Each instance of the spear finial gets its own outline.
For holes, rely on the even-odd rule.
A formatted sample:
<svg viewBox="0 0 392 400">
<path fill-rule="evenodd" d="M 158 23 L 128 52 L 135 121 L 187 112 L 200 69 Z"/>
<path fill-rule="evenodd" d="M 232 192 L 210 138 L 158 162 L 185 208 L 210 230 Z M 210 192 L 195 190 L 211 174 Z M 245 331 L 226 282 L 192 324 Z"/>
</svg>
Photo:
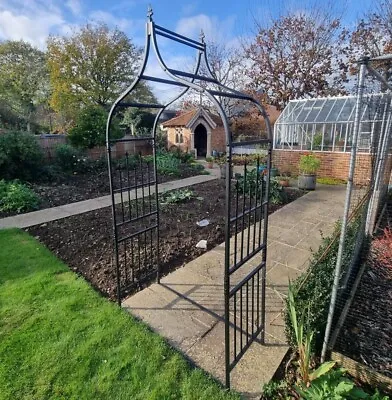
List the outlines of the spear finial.
<svg viewBox="0 0 392 400">
<path fill-rule="evenodd" d="M 151 4 L 149 4 L 147 15 L 148 18 L 151 22 L 153 14 L 153 10 Z"/>
<path fill-rule="evenodd" d="M 203 44 L 205 41 L 205 35 L 203 29 L 200 30 L 200 36 L 199 34 L 200 40 Z"/>
</svg>

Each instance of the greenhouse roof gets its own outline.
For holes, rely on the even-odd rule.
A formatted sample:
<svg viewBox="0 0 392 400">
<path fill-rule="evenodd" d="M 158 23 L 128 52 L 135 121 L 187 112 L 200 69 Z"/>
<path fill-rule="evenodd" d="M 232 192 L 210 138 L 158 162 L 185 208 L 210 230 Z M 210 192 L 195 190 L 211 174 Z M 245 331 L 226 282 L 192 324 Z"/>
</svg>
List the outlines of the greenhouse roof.
<svg viewBox="0 0 392 400">
<path fill-rule="evenodd" d="M 332 97 L 311 99 L 291 100 L 287 105 L 277 120 L 275 124 L 286 124 L 343 123 L 354 122 L 356 96 L 343 96 L 341 97 Z M 381 94 L 365 95 L 362 101 L 362 122 L 380 121 L 383 120 L 386 102 L 390 100 L 390 95 L 385 93 L 379 93 Z"/>
</svg>

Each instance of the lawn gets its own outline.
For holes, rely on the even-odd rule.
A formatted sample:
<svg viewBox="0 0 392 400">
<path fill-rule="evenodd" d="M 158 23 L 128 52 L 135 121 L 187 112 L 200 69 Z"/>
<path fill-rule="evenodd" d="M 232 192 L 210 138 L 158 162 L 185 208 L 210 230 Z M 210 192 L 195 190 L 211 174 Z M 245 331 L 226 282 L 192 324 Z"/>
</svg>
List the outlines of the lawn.
<svg viewBox="0 0 392 400">
<path fill-rule="evenodd" d="M 0 399 L 181 399 L 239 399 L 236 394 L 226 392 L 202 371 L 190 366 L 182 356 L 167 345 L 164 340 L 93 290 L 84 280 L 72 272 L 49 251 L 26 233 L 16 230 L 0 230 Z"/>
</svg>

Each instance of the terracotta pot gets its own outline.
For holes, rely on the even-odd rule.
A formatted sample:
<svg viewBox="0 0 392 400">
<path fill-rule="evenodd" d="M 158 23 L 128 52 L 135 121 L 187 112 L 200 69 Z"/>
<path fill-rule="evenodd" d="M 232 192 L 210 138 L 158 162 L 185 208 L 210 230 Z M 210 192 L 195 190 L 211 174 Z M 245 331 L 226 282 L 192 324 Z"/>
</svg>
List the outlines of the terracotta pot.
<svg viewBox="0 0 392 400">
<path fill-rule="evenodd" d="M 280 180 L 279 181 L 279 185 L 283 187 L 288 187 L 289 185 L 289 179 L 282 179 Z"/>
<path fill-rule="evenodd" d="M 213 162 L 207 162 L 207 168 L 212 169 L 213 167 Z"/>
</svg>

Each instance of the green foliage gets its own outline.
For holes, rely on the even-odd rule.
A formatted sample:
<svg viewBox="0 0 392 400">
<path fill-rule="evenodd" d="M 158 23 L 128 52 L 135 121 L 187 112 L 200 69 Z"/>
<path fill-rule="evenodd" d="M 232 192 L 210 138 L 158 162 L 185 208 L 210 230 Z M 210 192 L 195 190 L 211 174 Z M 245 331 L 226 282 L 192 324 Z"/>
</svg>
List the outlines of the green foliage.
<svg viewBox="0 0 392 400">
<path fill-rule="evenodd" d="M 76 119 L 74 127 L 69 130 L 68 139 L 73 146 L 83 149 L 91 148 L 104 145 L 106 140 L 106 126 L 108 114 L 101 106 L 90 105 L 81 109 Z M 112 124 L 111 137 L 113 139 L 119 138 L 123 135 L 116 120 L 112 120 Z"/>
<path fill-rule="evenodd" d="M 32 211 L 37 209 L 39 205 L 40 201 L 39 197 L 29 188 L 25 185 L 17 181 L 6 182 L 5 180 L 0 180 L 0 212 L 16 212 L 18 213 Z"/>
<path fill-rule="evenodd" d="M 313 256 L 308 269 L 292 283 L 295 303 L 296 305 L 297 317 L 301 320 L 306 312 L 306 317 L 304 321 L 304 330 L 314 332 L 315 338 L 314 344 L 316 352 L 320 350 L 325 330 L 336 262 L 338 249 L 338 240 L 332 240 L 340 231 L 340 224 L 337 224 L 334 234 L 330 237 L 324 239 L 318 251 Z M 356 237 L 360 222 L 359 218 L 348 224 L 342 266 L 342 274 L 350 264 L 351 258 L 356 242 Z M 286 335 L 290 345 L 295 345 L 296 341 L 295 331 L 288 311 L 289 307 L 286 307 L 285 322 L 286 320 Z"/>
<path fill-rule="evenodd" d="M 253 154 L 241 155 L 233 155 L 232 157 L 232 161 L 233 165 L 257 165 L 257 161 L 259 161 L 259 165 L 261 165 L 265 163 L 267 158 L 267 151 L 262 149 L 257 153 Z"/>
<path fill-rule="evenodd" d="M 86 172 L 89 168 L 89 164 L 87 158 L 83 156 L 82 152 L 70 145 L 66 144 L 61 144 L 56 148 L 55 153 L 55 161 L 58 166 L 64 171 L 69 173 L 76 172 Z"/>
<path fill-rule="evenodd" d="M 322 133 L 317 133 L 319 134 L 315 134 L 313 138 L 313 150 L 321 150 L 323 136 Z"/>
<path fill-rule="evenodd" d="M 289 387 L 286 381 L 282 380 L 283 381 L 273 381 L 273 380 L 263 385 L 262 389 L 262 393 L 263 393 L 262 399 L 271 400 L 269 399 L 280 400 L 287 400 L 291 399 L 291 397 L 289 393 Z"/>
<path fill-rule="evenodd" d="M 194 197 L 194 194 L 192 190 L 188 189 L 180 189 L 176 190 L 170 191 L 161 195 L 161 204 L 174 204 L 186 202 Z"/>
<path fill-rule="evenodd" d="M 311 154 L 306 154 L 308 155 L 302 155 L 300 158 L 299 165 L 299 169 L 301 173 L 306 174 L 315 174 L 321 166 L 321 162 L 315 155 Z"/>
<path fill-rule="evenodd" d="M 43 163 L 44 155 L 35 137 L 30 134 L 22 132 L 11 132 L 0 135 L 0 178 L 11 180 L 11 179 L 32 180 L 37 178 Z"/>
<path fill-rule="evenodd" d="M 181 172 L 181 160 L 172 153 L 158 153 L 157 156 L 157 171 L 158 175 L 176 176 L 180 176 Z"/>
<path fill-rule="evenodd" d="M 239 193 L 244 193 L 251 196 L 256 196 L 256 186 L 259 191 L 257 196 L 260 196 L 260 192 L 262 187 L 264 176 L 254 168 L 250 170 L 246 169 L 246 177 L 240 174 L 236 174 L 237 181 L 236 182 L 236 186 L 238 189 Z M 287 201 L 287 197 L 285 192 L 283 188 L 279 183 L 278 179 L 270 179 L 270 200 L 271 204 L 278 205 L 285 203 Z"/>
<path fill-rule="evenodd" d="M 43 104 L 47 98 L 49 93 L 48 74 L 45 58 L 45 54 L 41 51 L 22 41 L 5 41 L 0 43 L 0 103 L 6 104 L 10 112 L 6 113 L 1 112 L 4 108 L 0 108 L 0 119 L 4 118 L 13 129 L 25 129 L 32 132 L 37 125 L 32 123 L 36 112 L 39 105 Z"/>
<path fill-rule="evenodd" d="M 354 382 L 345 376 L 345 370 L 341 368 L 331 370 L 316 379 L 309 385 L 302 383 L 296 388 L 296 390 L 303 400 L 346 400 L 344 399 L 357 400 L 363 399 L 372 400 L 388 400 L 388 397 L 380 395 L 377 390 L 372 396 L 368 394 L 361 389 L 355 386 Z"/>
<path fill-rule="evenodd" d="M 294 348 L 298 355 L 299 373 L 302 380 L 306 385 L 310 380 L 311 345 L 313 338 L 314 332 L 310 331 L 309 326 L 305 326 L 304 321 L 306 313 L 306 309 L 298 320 L 294 297 L 293 288 L 290 283 L 288 294 L 288 313 L 292 327 L 293 327 L 295 343 L 294 344 Z"/>
<path fill-rule="evenodd" d="M 340 185 L 345 184 L 348 182 L 342 179 L 330 177 L 317 177 L 317 183 L 321 184 L 330 185 Z"/>
</svg>

